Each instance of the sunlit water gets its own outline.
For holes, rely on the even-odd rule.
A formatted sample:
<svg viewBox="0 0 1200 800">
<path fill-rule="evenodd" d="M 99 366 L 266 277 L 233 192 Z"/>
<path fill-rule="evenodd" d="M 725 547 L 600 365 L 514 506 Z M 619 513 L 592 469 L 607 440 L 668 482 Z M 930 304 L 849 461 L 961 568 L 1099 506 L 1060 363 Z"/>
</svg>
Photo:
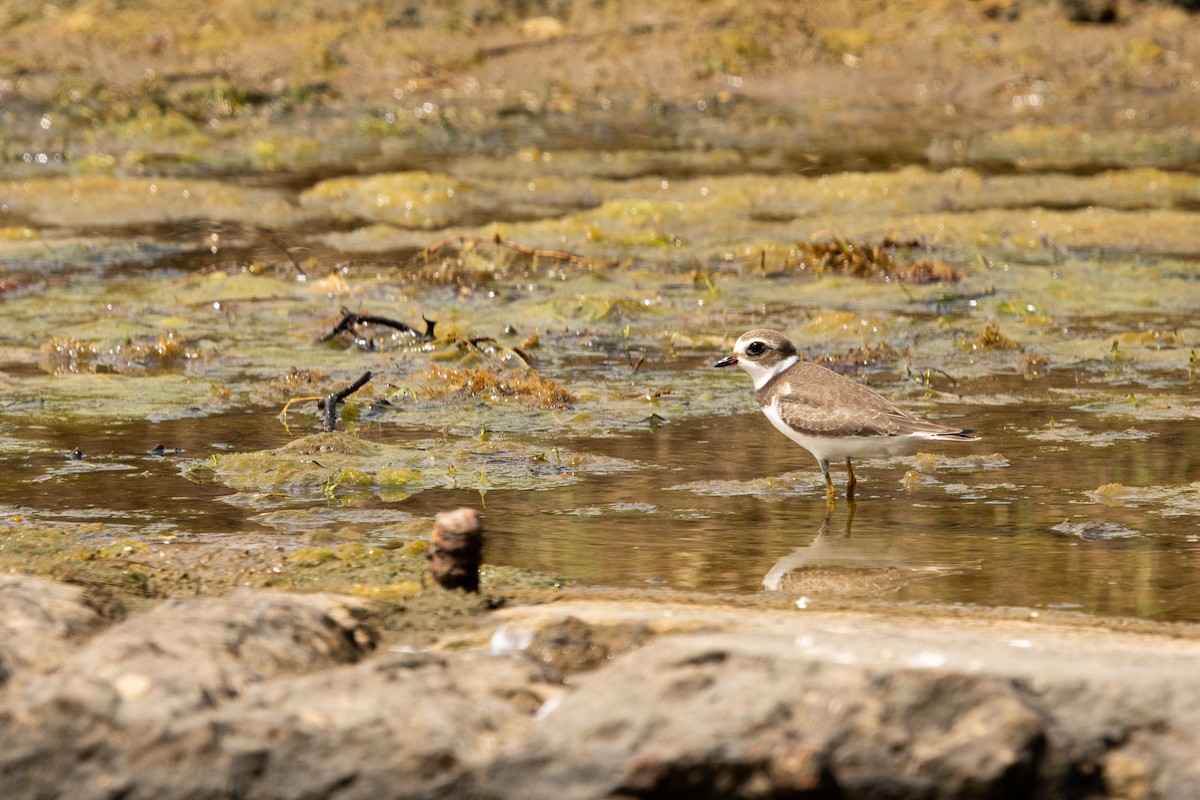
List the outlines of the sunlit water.
<svg viewBox="0 0 1200 800">
<path fill-rule="evenodd" d="M 1102 485 L 1166 486 L 1200 482 L 1200 426 L 1169 423 L 1139 425 L 1137 437 L 1100 446 L 1041 440 L 1058 408 L 1031 405 L 1017 410 L 982 406 L 942 407 L 980 429 L 982 442 L 940 447 L 947 459 L 907 458 L 861 464 L 857 500 L 827 509 L 819 472 L 810 456 L 781 437 L 757 413 L 697 420 L 632 434 L 562 445 L 637 462 L 637 469 L 542 491 L 430 490 L 396 504 L 365 497 L 354 502 L 355 512 L 378 512 L 337 526 L 365 537 L 388 515 L 426 516 L 461 503 L 485 509 L 488 562 L 544 570 L 574 584 L 748 593 L 782 591 L 804 604 L 853 598 L 1066 609 L 1174 620 L 1200 620 L 1196 575 L 1200 564 L 1200 520 L 1194 498 L 1180 508 L 1168 502 L 1113 506 L 1094 493 Z M 219 501 L 230 492 L 219 484 L 183 478 L 180 465 L 216 453 L 279 446 L 295 437 L 268 411 L 151 424 L 100 426 L 92 430 L 28 430 L 48 450 L 4 458 L 0 502 L 47 520 L 104 522 L 131 533 L 163 537 L 232 536 L 234 541 L 286 541 L 293 532 L 286 524 L 264 524 L 261 511 Z M 292 498 L 276 509 L 331 509 L 335 520 L 343 511 L 338 500 Z M 394 431 L 367 426 L 363 436 L 394 440 Z M 169 447 L 166 456 L 147 452 L 160 442 Z M 1090 424 L 1085 414 L 1074 414 L 1074 426 Z M 83 461 L 66 457 L 76 447 L 85 452 Z"/>
</svg>

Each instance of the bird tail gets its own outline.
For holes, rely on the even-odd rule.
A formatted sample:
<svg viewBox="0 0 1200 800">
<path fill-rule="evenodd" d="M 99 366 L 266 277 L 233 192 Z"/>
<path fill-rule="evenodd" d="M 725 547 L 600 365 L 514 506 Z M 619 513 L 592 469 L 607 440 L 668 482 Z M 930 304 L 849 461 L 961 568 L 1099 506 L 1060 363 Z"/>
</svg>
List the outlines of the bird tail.
<svg viewBox="0 0 1200 800">
<path fill-rule="evenodd" d="M 933 434 L 930 438 L 937 440 L 966 441 L 978 441 L 981 437 L 974 435 L 974 429 L 947 429 Z"/>
</svg>

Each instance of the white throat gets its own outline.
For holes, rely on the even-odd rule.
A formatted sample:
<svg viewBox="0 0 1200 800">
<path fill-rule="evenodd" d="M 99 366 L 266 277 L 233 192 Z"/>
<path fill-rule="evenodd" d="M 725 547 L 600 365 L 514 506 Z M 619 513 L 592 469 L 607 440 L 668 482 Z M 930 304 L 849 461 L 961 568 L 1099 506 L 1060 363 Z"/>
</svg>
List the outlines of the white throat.
<svg viewBox="0 0 1200 800">
<path fill-rule="evenodd" d="M 761 390 L 771 379 L 795 365 L 799 360 L 798 355 L 791 355 L 776 364 L 771 370 L 763 371 L 756 369 L 751 374 L 753 378 L 755 390 Z"/>
</svg>

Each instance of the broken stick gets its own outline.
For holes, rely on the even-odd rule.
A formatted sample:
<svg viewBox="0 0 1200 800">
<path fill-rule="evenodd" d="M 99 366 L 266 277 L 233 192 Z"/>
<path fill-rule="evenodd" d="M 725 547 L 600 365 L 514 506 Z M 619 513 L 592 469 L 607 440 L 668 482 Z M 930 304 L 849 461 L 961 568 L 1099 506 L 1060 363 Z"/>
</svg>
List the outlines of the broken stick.
<svg viewBox="0 0 1200 800">
<path fill-rule="evenodd" d="M 347 397 L 359 390 L 371 380 L 373 374 L 368 370 L 348 387 L 339 391 L 328 395 L 318 403 L 318 407 L 324 410 L 323 430 L 330 433 L 335 429 L 337 420 L 336 407 Z"/>
<path fill-rule="evenodd" d="M 403 333 L 408 333 L 428 341 L 433 339 L 436 322 L 422 317 L 427 329 L 422 333 L 406 323 L 381 316 L 357 313 L 342 308 L 343 317 L 328 334 L 322 337 L 320 341 L 329 341 L 342 332 L 354 332 L 354 328 L 361 324 L 370 324 L 393 328 Z"/>
</svg>

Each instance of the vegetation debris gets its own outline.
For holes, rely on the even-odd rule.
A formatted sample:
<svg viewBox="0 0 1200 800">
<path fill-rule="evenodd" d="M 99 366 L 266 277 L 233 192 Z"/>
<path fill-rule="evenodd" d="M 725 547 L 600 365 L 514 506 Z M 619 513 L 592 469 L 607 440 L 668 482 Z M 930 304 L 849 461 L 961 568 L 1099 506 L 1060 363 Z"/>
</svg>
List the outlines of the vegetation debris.
<svg viewBox="0 0 1200 800">
<path fill-rule="evenodd" d="M 837 274 L 880 280 L 885 282 L 894 281 L 916 284 L 955 282 L 962 278 L 963 272 L 945 261 L 926 257 L 914 260 L 900 259 L 891 252 L 900 248 L 910 249 L 918 245 L 914 242 L 902 242 L 886 239 L 877 244 L 856 243 L 847 239 L 840 239 L 827 242 L 798 242 L 794 248 L 800 259 L 796 267 L 818 275 Z"/>
<path fill-rule="evenodd" d="M 424 341 L 428 341 L 434 338 L 435 321 L 422 317 L 425 324 L 424 332 L 419 331 L 406 323 L 383 316 L 356 313 L 343 308 L 342 312 L 343 316 L 330 332 L 323 336 L 320 341 L 324 342 L 329 341 L 343 333 L 350 333 L 365 349 L 372 350 L 376 349 L 373 340 L 365 339 L 358 334 L 357 327 L 363 325 L 375 325 L 391 328 L 405 334 L 410 334 Z"/>
<path fill-rule="evenodd" d="M 317 405 L 324 410 L 323 430 L 330 433 L 335 429 L 337 420 L 336 407 L 347 397 L 359 390 L 371 380 L 373 374 L 368 370 L 355 381 L 347 387 L 337 392 L 330 394 Z"/>
<path fill-rule="evenodd" d="M 428 372 L 420 390 L 425 395 L 432 398 L 446 398 L 466 396 L 498 401 L 513 399 L 523 400 L 543 408 L 563 408 L 574 404 L 574 399 L 567 390 L 552 379 L 543 377 L 533 370 L 518 370 L 508 369 L 501 371 L 488 366 L 475 368 L 434 367 Z"/>
<path fill-rule="evenodd" d="M 492 237 L 454 237 L 443 240 L 417 253 L 409 262 L 410 266 L 415 266 L 419 262 L 428 263 L 429 258 L 451 247 L 463 252 L 482 244 L 492 244 L 497 248 L 504 248 L 533 258 L 567 262 L 593 268 L 605 266 L 605 262 L 569 252 L 537 248 L 502 238 L 498 233 Z"/>
<path fill-rule="evenodd" d="M 54 337 L 41 347 L 41 367 L 51 374 L 111 371 L 122 374 L 157 374 L 181 371 L 187 362 L 198 358 L 198 353 L 185 347 L 172 331 L 153 338 L 140 340 L 126 338 L 115 343 L 91 342 L 72 337 Z"/>
<path fill-rule="evenodd" d="M 961 346 L 965 350 L 973 352 L 981 350 L 1010 350 L 1019 348 L 1016 343 L 1003 334 L 996 322 L 989 322 L 974 339 L 964 341 Z"/>
<path fill-rule="evenodd" d="M 826 354 L 814 360 L 816 363 L 838 372 L 843 372 L 868 367 L 878 367 L 896 360 L 899 353 L 893 348 L 885 344 L 878 347 L 862 346 L 853 348 L 843 354 Z"/>
</svg>

